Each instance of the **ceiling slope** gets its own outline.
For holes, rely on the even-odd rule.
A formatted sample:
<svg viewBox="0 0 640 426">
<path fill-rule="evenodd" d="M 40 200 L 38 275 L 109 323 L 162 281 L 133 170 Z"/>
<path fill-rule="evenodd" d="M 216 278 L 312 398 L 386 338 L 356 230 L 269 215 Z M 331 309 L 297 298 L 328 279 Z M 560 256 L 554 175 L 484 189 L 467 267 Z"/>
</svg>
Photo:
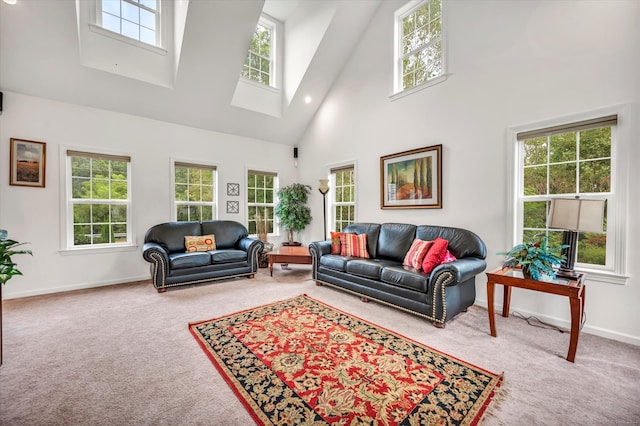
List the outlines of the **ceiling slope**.
<svg viewBox="0 0 640 426">
<path fill-rule="evenodd" d="M 262 0 L 193 0 L 189 5 L 180 58 L 173 88 L 163 87 L 83 66 L 80 61 L 75 1 L 71 0 L 20 0 L 12 7 L 0 1 L 0 89 L 200 128 L 291 145 L 296 144 L 355 47 L 380 4 L 380 0 L 323 0 L 336 9 L 322 37 L 308 41 L 311 46 L 318 46 L 312 56 L 300 57 L 301 66 L 288 66 L 297 70 L 295 90 L 286 92 L 286 107 L 280 118 L 233 106 L 231 102 L 251 36 L 263 7 Z M 304 15 L 318 9 L 309 6 L 309 0 L 267 0 L 264 10 L 293 28 L 314 17 Z M 308 95 L 314 100 L 306 105 L 303 98 Z M 305 34 L 298 30 L 293 34 Z"/>
</svg>

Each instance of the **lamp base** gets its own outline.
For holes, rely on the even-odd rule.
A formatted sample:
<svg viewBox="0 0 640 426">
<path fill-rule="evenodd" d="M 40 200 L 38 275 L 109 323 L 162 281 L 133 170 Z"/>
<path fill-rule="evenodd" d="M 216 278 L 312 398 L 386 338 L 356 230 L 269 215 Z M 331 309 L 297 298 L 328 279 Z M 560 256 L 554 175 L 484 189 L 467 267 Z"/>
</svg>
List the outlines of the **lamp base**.
<svg viewBox="0 0 640 426">
<path fill-rule="evenodd" d="M 576 271 L 572 269 L 567 269 L 561 268 L 555 272 L 557 277 L 573 279 L 577 279 L 579 275 Z"/>
</svg>

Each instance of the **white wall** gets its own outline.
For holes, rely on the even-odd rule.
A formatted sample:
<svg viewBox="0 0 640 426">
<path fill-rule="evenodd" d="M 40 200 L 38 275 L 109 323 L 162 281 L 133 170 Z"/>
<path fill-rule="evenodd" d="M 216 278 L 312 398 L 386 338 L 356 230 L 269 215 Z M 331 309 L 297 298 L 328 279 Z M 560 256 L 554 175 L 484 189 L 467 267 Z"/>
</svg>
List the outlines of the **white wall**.
<svg viewBox="0 0 640 426">
<path fill-rule="evenodd" d="M 507 134 L 510 127 L 631 103 L 632 116 L 624 116 L 625 126 L 632 126 L 633 139 L 620 141 L 628 149 L 633 165 L 639 160 L 637 103 L 640 99 L 640 3 L 633 1 L 550 2 L 530 1 L 450 1 L 445 4 L 449 77 L 447 81 L 395 101 L 388 99 L 392 89 L 393 13 L 405 1 L 386 1 L 382 5 L 361 42 L 300 143 L 300 173 L 302 181 L 314 181 L 325 176 L 331 164 L 355 159 L 357 167 L 357 220 L 364 222 L 401 222 L 457 226 L 475 231 L 487 244 L 489 270 L 499 266 L 502 258 L 495 253 L 508 250 L 513 244 L 510 228 L 509 203 L 510 161 Z M 640 231 L 636 213 L 640 205 L 637 188 L 630 184 L 628 230 L 628 281 L 626 285 L 587 281 L 585 331 L 640 345 L 640 285 L 638 264 Z M 443 144 L 443 208 L 439 210 L 380 210 L 380 156 L 436 144 Z M 568 299 L 516 289 L 513 293 L 512 309 L 567 326 L 570 317 Z M 477 277 L 477 304 L 486 306 L 486 278 L 483 274 Z M 322 236 L 322 222 L 315 222 L 308 231 L 309 235 Z M 315 212 L 322 212 L 322 200 L 317 191 L 312 201 Z M 629 182 L 640 181 L 639 167 L 632 167 Z"/>
<path fill-rule="evenodd" d="M 291 146 L 278 144 L 171 124 L 127 115 L 42 99 L 4 91 L 4 110 L 0 119 L 0 228 L 8 230 L 10 238 L 30 243 L 26 248 L 33 250 L 33 256 L 18 256 L 14 258 L 25 276 L 13 278 L 3 289 L 3 297 L 10 298 L 146 279 L 150 278 L 149 264 L 142 259 L 141 248 L 146 230 L 153 225 L 171 220 L 171 174 L 170 159 L 202 161 L 218 165 L 219 191 L 219 218 L 245 222 L 246 212 L 243 206 L 246 202 L 245 179 L 247 168 L 279 172 L 281 186 L 297 181 Z M 61 254 L 61 203 L 60 154 L 62 146 L 85 147 L 132 155 L 132 183 L 133 223 L 137 248 L 108 253 Z M 10 137 L 46 142 L 46 188 L 9 186 L 9 141 Z M 227 197 L 226 186 L 230 182 L 241 183 L 240 197 Z M 240 214 L 226 214 L 226 200 L 240 200 Z"/>
</svg>

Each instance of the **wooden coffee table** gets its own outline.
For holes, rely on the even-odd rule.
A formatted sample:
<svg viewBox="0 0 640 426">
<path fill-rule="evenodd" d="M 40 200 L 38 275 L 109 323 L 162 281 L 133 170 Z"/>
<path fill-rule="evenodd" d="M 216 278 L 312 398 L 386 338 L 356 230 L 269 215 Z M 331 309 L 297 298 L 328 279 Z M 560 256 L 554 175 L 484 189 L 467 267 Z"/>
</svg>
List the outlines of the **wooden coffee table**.
<svg viewBox="0 0 640 426">
<path fill-rule="evenodd" d="M 312 259 L 308 247 L 298 246 L 282 246 L 268 253 L 269 259 L 269 265 L 270 275 L 273 276 L 273 263 L 288 264 L 312 264 Z"/>
</svg>

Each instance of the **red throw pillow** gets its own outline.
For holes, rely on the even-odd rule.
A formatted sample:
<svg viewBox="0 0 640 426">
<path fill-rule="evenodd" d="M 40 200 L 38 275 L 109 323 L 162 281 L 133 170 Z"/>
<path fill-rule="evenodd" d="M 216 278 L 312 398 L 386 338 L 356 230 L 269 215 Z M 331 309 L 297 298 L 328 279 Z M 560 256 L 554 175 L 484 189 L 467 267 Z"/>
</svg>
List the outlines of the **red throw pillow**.
<svg viewBox="0 0 640 426">
<path fill-rule="evenodd" d="M 447 250 L 443 259 L 441 263 L 447 263 L 452 262 L 457 260 L 457 259 L 447 248 Z"/>
<path fill-rule="evenodd" d="M 424 258 L 434 241 L 425 241 L 415 238 L 409 250 L 405 256 L 403 263 L 403 265 L 412 267 L 420 269 Z"/>
<path fill-rule="evenodd" d="M 448 244 L 448 240 L 437 237 L 433 242 L 423 261 L 422 266 L 423 272 L 430 273 L 436 266 L 441 264 L 443 260 L 447 250 Z"/>
<path fill-rule="evenodd" d="M 370 258 L 367 249 L 367 234 L 340 234 L 341 246 L 341 256 L 349 256 L 365 258 Z"/>
<path fill-rule="evenodd" d="M 331 254 L 340 255 L 341 253 L 341 244 L 340 235 L 344 234 L 346 233 L 336 232 L 330 232 L 331 242 Z M 349 233 L 347 234 L 351 234 L 355 235 L 355 233 Z"/>
</svg>

